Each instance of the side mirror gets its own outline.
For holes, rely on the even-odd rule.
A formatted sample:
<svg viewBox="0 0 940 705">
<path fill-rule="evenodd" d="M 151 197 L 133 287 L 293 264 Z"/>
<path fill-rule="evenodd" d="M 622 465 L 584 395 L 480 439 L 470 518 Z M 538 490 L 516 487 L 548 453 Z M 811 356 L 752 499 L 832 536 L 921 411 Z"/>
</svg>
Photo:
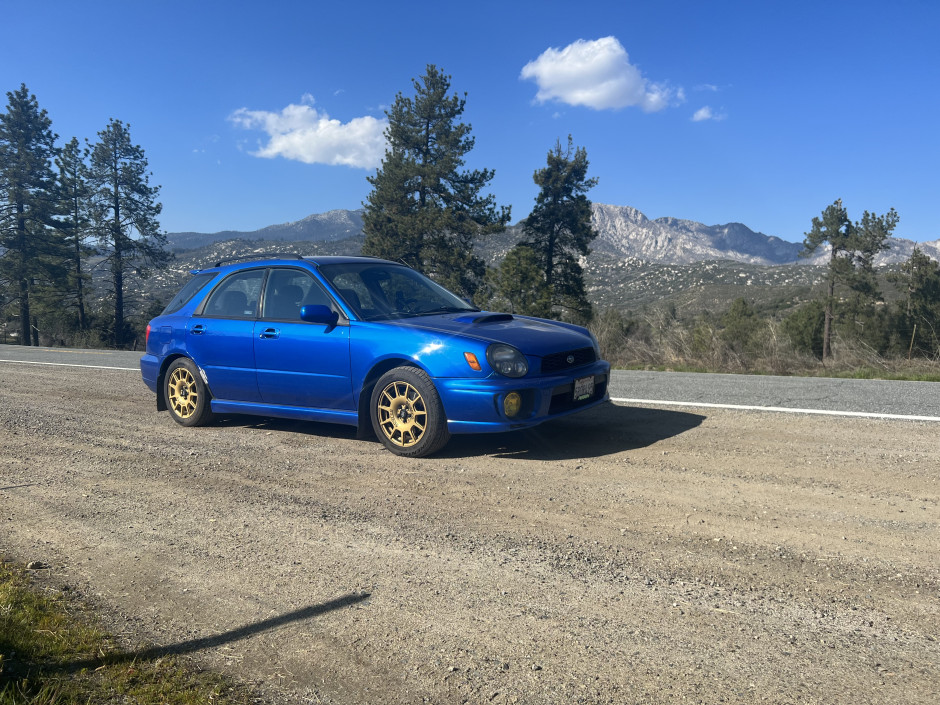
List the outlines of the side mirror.
<svg viewBox="0 0 940 705">
<path fill-rule="evenodd" d="M 339 317 L 337 312 L 333 311 L 330 307 L 323 305 L 306 305 L 301 308 L 300 315 L 301 320 L 306 322 L 334 326 L 337 324 Z"/>
</svg>

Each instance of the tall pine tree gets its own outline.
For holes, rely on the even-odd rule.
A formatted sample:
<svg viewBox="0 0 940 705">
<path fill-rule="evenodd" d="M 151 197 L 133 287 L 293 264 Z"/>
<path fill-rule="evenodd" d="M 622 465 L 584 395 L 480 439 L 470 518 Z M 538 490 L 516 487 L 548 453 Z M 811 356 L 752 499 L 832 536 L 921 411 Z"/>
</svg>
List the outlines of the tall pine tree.
<svg viewBox="0 0 940 705">
<path fill-rule="evenodd" d="M 55 141 L 57 136 L 51 131 L 51 121 L 45 110 L 40 110 L 36 97 L 23 85 L 16 91 L 7 93 L 8 103 L 6 112 L 0 114 L 0 253 L 0 280 L 4 307 L 11 304 L 19 315 L 19 342 L 24 345 L 39 341 L 34 335 L 31 295 L 35 290 L 55 278 L 55 267 L 61 260 L 60 242 L 49 227 L 55 211 L 55 195 L 52 161 L 56 154 Z"/>
<path fill-rule="evenodd" d="M 836 298 L 835 293 L 837 285 L 846 286 L 854 295 L 851 302 L 853 316 L 857 318 L 862 308 L 880 296 L 873 273 L 874 257 L 880 252 L 889 248 L 889 239 L 898 221 L 898 216 L 893 207 L 887 214 L 880 216 L 865 211 L 862 221 L 855 223 L 851 222 L 840 198 L 824 210 L 820 217 L 813 217 L 811 230 L 805 234 L 801 257 L 810 256 L 827 244 L 830 248 L 824 304 L 824 319 L 822 356 L 824 361 L 832 357 L 831 344 L 835 314 Z"/>
<path fill-rule="evenodd" d="M 540 189 L 533 210 L 523 223 L 523 239 L 521 244 L 531 248 L 538 256 L 547 286 L 552 293 L 552 307 L 556 313 L 581 323 L 591 321 L 592 307 L 586 296 L 582 269 L 577 258 L 589 254 L 589 244 L 598 236 L 592 225 L 592 204 L 585 194 L 598 183 L 596 178 L 587 178 L 589 163 L 585 148 L 575 148 L 570 134 L 565 148 L 559 140 L 547 156 L 547 166 L 534 172 L 534 180 Z"/>
<path fill-rule="evenodd" d="M 805 233 L 804 245 L 800 255 L 805 257 L 814 254 L 816 250 L 828 243 L 830 250 L 830 254 L 827 271 L 827 288 L 824 300 L 824 317 L 822 359 L 826 360 L 831 357 L 832 324 L 834 317 L 835 291 L 837 283 L 848 281 L 853 270 L 851 256 L 855 241 L 854 227 L 840 198 L 823 210 L 821 217 L 813 217 L 811 231 Z"/>
<path fill-rule="evenodd" d="M 93 250 L 87 245 L 91 235 L 90 208 L 90 192 L 87 179 L 86 153 L 81 149 L 78 139 L 73 137 L 64 147 L 56 160 L 58 168 L 58 180 L 59 218 L 57 227 L 62 234 L 69 251 L 69 273 L 67 279 L 67 295 L 75 300 L 77 330 L 85 331 L 89 328 L 86 308 L 86 286 L 90 277 L 84 270 L 84 263 Z"/>
<path fill-rule="evenodd" d="M 389 122 L 386 134 L 388 145 L 381 167 L 368 180 L 373 188 L 365 204 L 364 229 L 366 238 L 362 253 L 404 262 L 430 276 L 442 284 L 466 296 L 472 296 L 483 280 L 486 265 L 473 252 L 473 242 L 477 237 L 502 230 L 509 221 L 511 211 L 507 206 L 497 209 L 493 195 L 482 196 L 480 191 L 494 178 L 493 170 L 464 170 L 466 156 L 474 146 L 470 125 L 458 122 L 464 111 L 466 100 L 456 95 L 449 96 L 450 78 L 433 65 L 428 65 L 425 75 L 413 81 L 414 98 L 398 94 L 392 107 L 386 112 Z"/>
<path fill-rule="evenodd" d="M 91 147 L 88 180 L 91 196 L 91 214 L 96 240 L 109 265 L 113 300 L 113 345 L 123 347 L 128 341 L 129 333 L 125 319 L 125 272 L 135 271 L 146 277 L 151 268 L 164 268 L 172 255 L 165 249 L 166 235 L 160 232 L 158 220 L 163 205 L 156 201 L 160 187 L 149 185 L 148 162 L 141 147 L 132 144 L 128 125 L 111 118 L 108 127 L 98 133 L 99 140 Z"/>
</svg>

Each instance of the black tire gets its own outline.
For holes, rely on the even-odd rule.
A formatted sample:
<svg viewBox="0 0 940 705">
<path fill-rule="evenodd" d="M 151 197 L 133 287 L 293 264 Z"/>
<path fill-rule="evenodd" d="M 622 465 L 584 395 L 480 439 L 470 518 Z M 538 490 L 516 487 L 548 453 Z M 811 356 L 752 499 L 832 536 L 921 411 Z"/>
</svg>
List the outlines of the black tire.
<svg viewBox="0 0 940 705">
<path fill-rule="evenodd" d="M 424 457 L 441 449 L 450 438 L 440 397 L 429 376 L 422 370 L 412 367 L 398 367 L 384 374 L 375 385 L 371 396 L 370 413 L 375 434 L 388 450 L 397 455 L 408 457 Z"/>
<path fill-rule="evenodd" d="M 187 358 L 178 358 L 171 363 L 164 378 L 163 391 L 166 404 L 171 416 L 178 424 L 189 427 L 203 425 L 209 422 L 212 416 L 209 392 L 195 364 Z"/>
</svg>

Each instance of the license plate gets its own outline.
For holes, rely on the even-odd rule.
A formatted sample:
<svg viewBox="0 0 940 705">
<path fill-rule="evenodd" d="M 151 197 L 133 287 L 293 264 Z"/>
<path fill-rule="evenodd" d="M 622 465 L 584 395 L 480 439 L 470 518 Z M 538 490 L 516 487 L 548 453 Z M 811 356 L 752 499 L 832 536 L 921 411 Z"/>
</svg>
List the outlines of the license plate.
<svg viewBox="0 0 940 705">
<path fill-rule="evenodd" d="M 580 401 L 590 398 L 594 393 L 594 379 L 593 375 L 588 377 L 580 378 L 575 380 L 573 397 L 574 401 Z"/>
</svg>

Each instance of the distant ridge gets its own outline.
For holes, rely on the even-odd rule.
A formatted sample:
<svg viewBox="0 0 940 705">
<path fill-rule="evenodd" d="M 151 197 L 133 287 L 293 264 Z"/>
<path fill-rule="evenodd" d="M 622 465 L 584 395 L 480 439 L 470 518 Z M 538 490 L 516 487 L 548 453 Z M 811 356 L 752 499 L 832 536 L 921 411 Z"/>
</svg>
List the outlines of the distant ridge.
<svg viewBox="0 0 940 705">
<path fill-rule="evenodd" d="M 213 233 L 184 232 L 168 233 L 167 237 L 170 250 L 189 250 L 205 247 L 216 242 L 232 240 L 305 242 L 333 242 L 357 236 L 362 233 L 362 210 L 353 211 L 336 209 L 322 214 L 314 214 L 300 220 L 266 227 L 253 231 L 224 231 Z"/>
<path fill-rule="evenodd" d="M 669 217 L 652 220 L 631 206 L 616 206 L 594 203 L 593 222 L 599 237 L 591 244 L 592 254 L 667 264 L 689 264 L 706 261 L 723 260 L 765 266 L 825 263 L 829 253 L 823 251 L 808 259 L 798 258 L 803 243 L 795 243 L 754 231 L 740 223 L 708 226 L 697 222 Z M 180 251 L 201 248 L 217 242 L 233 240 L 332 243 L 361 237 L 363 210 L 333 210 L 326 213 L 311 215 L 301 220 L 270 226 L 254 231 L 224 231 L 212 234 L 191 232 L 168 233 L 168 242 L 171 250 Z M 892 249 L 880 255 L 876 261 L 878 265 L 895 264 L 908 260 L 915 246 L 929 256 L 940 261 L 940 240 L 920 243 L 892 237 Z M 519 225 L 511 227 L 506 235 L 497 237 L 504 251 L 513 245 L 504 239 L 518 237 Z"/>
</svg>

